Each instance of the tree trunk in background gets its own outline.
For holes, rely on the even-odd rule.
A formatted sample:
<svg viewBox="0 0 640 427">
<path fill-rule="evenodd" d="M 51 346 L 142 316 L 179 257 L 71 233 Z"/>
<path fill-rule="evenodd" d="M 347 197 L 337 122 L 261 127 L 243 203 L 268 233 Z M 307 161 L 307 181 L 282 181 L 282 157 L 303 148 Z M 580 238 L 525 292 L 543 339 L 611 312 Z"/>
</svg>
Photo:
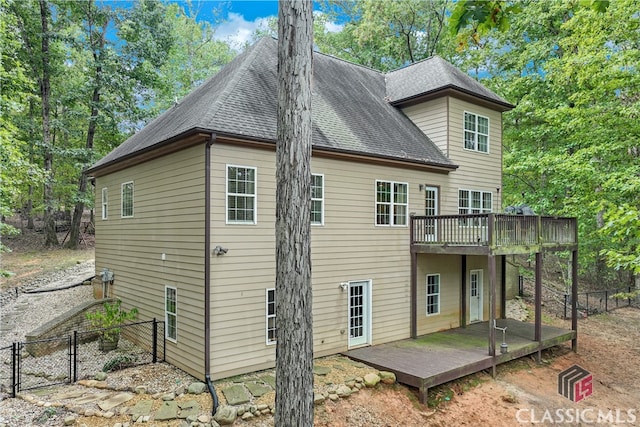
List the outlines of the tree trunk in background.
<svg viewBox="0 0 640 427">
<path fill-rule="evenodd" d="M 49 51 L 49 30 L 48 26 L 49 16 L 49 7 L 46 0 L 39 0 L 42 35 L 41 43 L 42 55 L 42 74 L 40 80 L 40 86 L 42 107 L 44 164 L 44 170 L 46 175 L 44 187 L 44 232 L 45 238 L 44 245 L 47 247 L 57 246 L 59 243 L 57 239 L 54 212 L 54 182 L 52 166 L 53 164 L 53 152 L 51 143 L 50 126 L 50 74 Z"/>
<path fill-rule="evenodd" d="M 312 1 L 285 0 L 279 2 L 278 33 L 278 96 L 276 168 L 277 191 L 276 198 L 276 334 L 277 341 L 276 358 L 276 403 L 275 426 L 313 426 L 313 349 L 310 226 L 311 93 L 312 53 Z"/>
<path fill-rule="evenodd" d="M 94 62 L 96 65 L 94 86 L 90 108 L 91 113 L 88 126 L 86 143 L 85 147 L 87 151 L 88 160 L 91 161 L 92 157 L 88 154 L 93 153 L 94 140 L 99 110 L 100 94 L 102 79 L 102 69 L 99 54 L 104 47 L 105 41 L 105 35 L 109 21 L 107 19 L 103 25 L 102 30 L 97 37 L 99 39 L 94 41 L 93 26 L 93 21 L 91 13 L 92 9 L 92 2 L 89 2 L 87 10 L 87 17 L 89 24 L 89 41 L 93 56 Z M 87 187 L 87 175 L 82 171 L 79 179 L 78 192 L 78 201 L 75 206 L 72 218 L 69 241 L 65 246 L 70 249 L 77 249 L 79 241 L 81 221 L 85 206 L 84 200 Z"/>
</svg>

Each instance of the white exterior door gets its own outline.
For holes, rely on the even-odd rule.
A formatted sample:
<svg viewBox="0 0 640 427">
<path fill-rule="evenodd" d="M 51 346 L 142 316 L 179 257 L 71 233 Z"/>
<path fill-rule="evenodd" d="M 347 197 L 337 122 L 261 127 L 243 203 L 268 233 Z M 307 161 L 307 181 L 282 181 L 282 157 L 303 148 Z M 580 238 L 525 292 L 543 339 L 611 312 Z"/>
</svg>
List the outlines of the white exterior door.
<svg viewBox="0 0 640 427">
<path fill-rule="evenodd" d="M 438 203 L 438 187 L 425 186 L 425 216 L 434 216 L 438 215 L 439 208 Z M 425 227 L 425 239 L 427 242 L 432 241 L 437 241 L 437 222 L 434 220 L 427 220 Z"/>
<path fill-rule="evenodd" d="M 483 320 L 483 270 L 472 270 L 470 273 L 470 281 L 469 304 L 469 323 L 476 322 Z"/>
<path fill-rule="evenodd" d="M 371 281 L 354 281 L 349 283 L 348 294 L 348 331 L 349 335 L 348 346 L 351 347 L 370 344 L 371 326 Z"/>
</svg>

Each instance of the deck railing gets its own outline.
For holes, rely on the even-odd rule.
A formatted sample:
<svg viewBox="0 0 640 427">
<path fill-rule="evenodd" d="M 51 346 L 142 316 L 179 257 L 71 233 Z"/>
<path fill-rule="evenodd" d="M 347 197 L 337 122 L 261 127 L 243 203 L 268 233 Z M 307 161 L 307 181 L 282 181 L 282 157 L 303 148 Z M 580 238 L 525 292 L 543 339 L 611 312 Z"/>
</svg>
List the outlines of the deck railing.
<svg viewBox="0 0 640 427">
<path fill-rule="evenodd" d="M 575 218 L 567 218 L 515 215 L 495 214 L 485 214 L 422 216 L 411 216 L 411 244 L 466 246 L 525 246 L 551 244 L 572 244 L 577 242 L 577 223 Z"/>
</svg>

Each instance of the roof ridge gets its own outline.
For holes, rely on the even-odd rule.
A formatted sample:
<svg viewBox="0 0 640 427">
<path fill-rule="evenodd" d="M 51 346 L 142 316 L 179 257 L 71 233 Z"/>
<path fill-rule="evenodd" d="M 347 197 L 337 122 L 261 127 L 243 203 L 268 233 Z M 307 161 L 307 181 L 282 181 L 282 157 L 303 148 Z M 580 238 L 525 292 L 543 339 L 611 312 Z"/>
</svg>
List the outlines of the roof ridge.
<svg viewBox="0 0 640 427">
<path fill-rule="evenodd" d="M 384 73 L 385 75 L 393 73 L 399 71 L 404 70 L 411 67 L 433 59 L 440 59 L 447 63 L 449 62 L 437 54 L 435 54 L 428 57 L 422 59 L 418 61 L 407 64 L 408 65 L 401 66 L 392 70 L 390 70 Z"/>
<path fill-rule="evenodd" d="M 381 75 L 384 75 L 385 73 L 381 71 L 371 67 L 341 58 L 331 54 L 325 53 L 314 49 L 314 53 L 317 53 L 330 59 L 338 60 L 338 61 L 342 62 L 361 68 L 374 72 Z"/>
</svg>

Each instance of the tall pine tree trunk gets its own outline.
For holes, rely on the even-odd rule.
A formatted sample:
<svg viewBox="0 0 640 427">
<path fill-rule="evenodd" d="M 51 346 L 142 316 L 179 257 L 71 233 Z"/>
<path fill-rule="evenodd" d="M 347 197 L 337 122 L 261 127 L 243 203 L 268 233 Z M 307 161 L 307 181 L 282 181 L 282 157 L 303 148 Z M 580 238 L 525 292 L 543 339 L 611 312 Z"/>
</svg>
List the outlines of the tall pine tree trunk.
<svg viewBox="0 0 640 427">
<path fill-rule="evenodd" d="M 312 28 L 312 1 L 282 0 L 279 4 L 278 31 L 278 95 L 276 169 L 277 192 L 276 199 L 276 334 L 277 341 L 276 358 L 276 403 L 275 426 L 313 426 L 313 350 L 311 264 L 310 244 L 311 120 Z"/>
<path fill-rule="evenodd" d="M 54 183 L 52 165 L 53 167 L 53 151 L 51 143 L 50 124 L 50 94 L 51 90 L 50 83 L 49 32 L 48 22 L 49 20 L 49 7 L 46 0 L 39 0 L 41 23 L 42 36 L 41 41 L 42 65 L 42 74 L 40 80 L 40 85 L 42 108 L 43 141 L 44 159 L 44 170 L 46 175 L 44 186 L 44 231 L 45 237 L 44 246 L 49 247 L 58 245 L 54 212 L 54 196 L 53 191 Z"/>
</svg>

